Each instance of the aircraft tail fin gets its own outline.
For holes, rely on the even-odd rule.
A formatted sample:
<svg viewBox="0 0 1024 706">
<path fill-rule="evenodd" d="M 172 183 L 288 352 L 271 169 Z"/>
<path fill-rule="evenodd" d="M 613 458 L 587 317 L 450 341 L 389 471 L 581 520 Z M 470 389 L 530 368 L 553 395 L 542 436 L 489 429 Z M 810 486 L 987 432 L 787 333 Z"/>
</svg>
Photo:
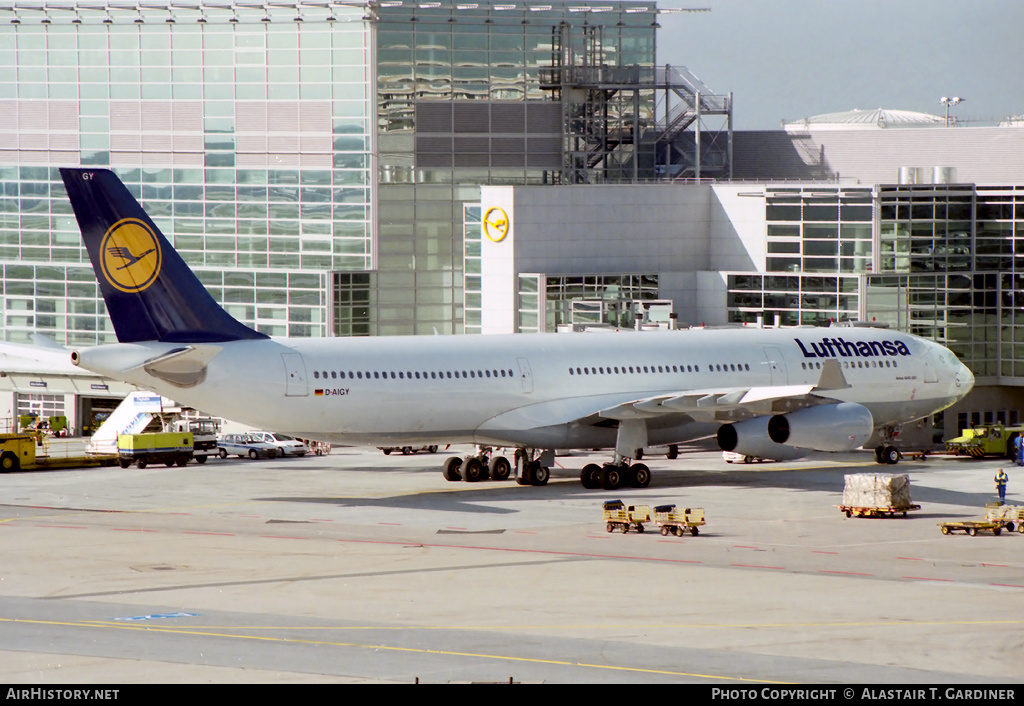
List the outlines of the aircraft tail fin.
<svg viewBox="0 0 1024 706">
<path fill-rule="evenodd" d="M 61 168 L 60 172 L 92 263 L 118 339 L 122 343 L 149 341 L 200 343 L 263 338 L 267 337 L 235 320 L 212 297 L 117 176 L 110 170 L 94 168 Z"/>
</svg>

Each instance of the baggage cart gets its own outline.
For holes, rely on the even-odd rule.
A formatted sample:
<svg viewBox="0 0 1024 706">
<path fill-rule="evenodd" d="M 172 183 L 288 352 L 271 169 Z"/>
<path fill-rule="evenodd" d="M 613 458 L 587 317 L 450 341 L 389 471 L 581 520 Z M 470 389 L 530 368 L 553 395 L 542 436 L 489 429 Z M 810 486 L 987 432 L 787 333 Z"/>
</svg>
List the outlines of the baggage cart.
<svg viewBox="0 0 1024 706">
<path fill-rule="evenodd" d="M 610 533 L 617 529 L 626 534 L 630 528 L 635 528 L 639 534 L 645 531 L 644 523 L 650 522 L 650 507 L 642 505 L 632 506 L 626 506 L 619 500 L 607 501 L 603 504 L 603 517 L 606 523 L 606 531 Z"/>
<path fill-rule="evenodd" d="M 1000 503 L 988 503 L 986 506 L 986 520 L 990 522 L 997 522 L 1001 523 L 1003 528 L 1011 532 L 1016 528 L 1020 533 L 1024 533 L 1024 507 L 1020 506 L 1007 505 Z"/>
<path fill-rule="evenodd" d="M 839 505 L 838 508 L 845 513 L 847 517 L 855 516 L 862 517 L 874 517 L 889 516 L 901 513 L 904 518 L 909 511 L 919 510 L 921 506 L 917 504 L 893 506 L 869 506 Z"/>
<path fill-rule="evenodd" d="M 1003 523 L 997 522 L 978 520 L 971 521 L 951 521 L 939 523 L 942 534 L 947 535 L 961 530 L 970 536 L 974 536 L 980 531 L 990 531 L 995 536 L 999 536 L 1003 528 Z"/>
<path fill-rule="evenodd" d="M 661 534 L 665 536 L 672 534 L 681 537 L 688 533 L 692 536 L 697 536 L 699 532 L 699 527 L 705 525 L 705 514 L 703 508 L 690 508 L 678 509 L 675 504 L 669 505 L 655 506 L 654 511 L 655 522 L 660 528 Z"/>
</svg>

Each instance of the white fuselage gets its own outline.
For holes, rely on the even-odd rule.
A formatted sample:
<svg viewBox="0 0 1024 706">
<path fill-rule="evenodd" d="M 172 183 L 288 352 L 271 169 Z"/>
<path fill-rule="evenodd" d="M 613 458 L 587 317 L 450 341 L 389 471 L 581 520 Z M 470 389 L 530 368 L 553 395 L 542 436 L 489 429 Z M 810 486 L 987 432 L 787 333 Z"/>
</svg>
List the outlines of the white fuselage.
<svg viewBox="0 0 1024 706">
<path fill-rule="evenodd" d="M 598 417 L 599 411 L 647 398 L 690 392 L 815 385 L 821 376 L 821 362 L 836 359 L 849 386 L 829 394 L 835 400 L 860 403 L 869 409 L 876 427 L 908 422 L 944 409 L 965 395 L 974 382 L 970 372 L 945 348 L 916 337 L 884 329 L 841 328 L 703 329 L 640 333 L 629 331 L 580 334 L 545 334 L 253 340 L 197 345 L 207 350 L 202 381 L 182 386 L 146 372 L 144 364 L 184 345 L 164 343 L 115 344 L 77 352 L 79 366 L 144 387 L 203 411 L 261 428 L 334 443 L 373 444 L 441 442 L 564 448 L 615 445 L 615 428 Z M 712 434 L 728 418 L 701 411 L 654 417 L 647 421 L 651 444 L 683 441 Z"/>
</svg>

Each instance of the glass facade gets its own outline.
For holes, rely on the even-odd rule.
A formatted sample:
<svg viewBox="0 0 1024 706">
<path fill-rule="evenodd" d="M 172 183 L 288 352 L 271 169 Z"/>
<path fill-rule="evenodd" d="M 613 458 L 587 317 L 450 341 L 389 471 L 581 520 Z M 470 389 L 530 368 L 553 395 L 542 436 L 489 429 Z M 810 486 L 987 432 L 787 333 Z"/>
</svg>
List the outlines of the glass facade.
<svg viewBox="0 0 1024 706">
<path fill-rule="evenodd" d="M 589 63 L 654 67 L 654 8 L 615 2 L 596 7 L 518 3 L 495 5 L 428 3 L 397 5 L 382 3 L 376 10 L 379 191 L 379 265 L 371 295 L 377 318 L 372 327 L 374 334 L 457 333 L 479 331 L 479 277 L 465 268 L 480 262 L 465 250 L 464 206 L 479 202 L 479 185 L 552 183 L 562 171 L 567 129 L 561 101 L 541 84 L 542 71 L 556 66 Z"/>
<path fill-rule="evenodd" d="M 518 320 L 516 326 L 518 332 L 554 332 L 565 326 L 603 326 L 631 328 L 635 325 L 635 313 L 644 313 L 646 322 L 668 323 L 668 314 L 672 311 L 671 303 L 659 299 L 659 276 L 655 274 L 610 274 L 586 275 L 523 274 L 518 277 Z M 658 311 L 659 305 L 663 305 L 664 311 Z"/>
<path fill-rule="evenodd" d="M 835 189 L 816 187 L 813 188 L 768 189 L 766 200 L 767 242 L 767 270 L 772 272 L 841 273 L 866 272 L 871 270 L 873 204 L 872 189 Z"/>
<path fill-rule="evenodd" d="M 834 321 L 858 320 L 860 301 L 859 291 L 860 283 L 857 275 L 808 275 L 785 273 L 729 273 L 727 277 L 727 304 L 730 322 L 751 324 L 761 321 L 766 325 L 780 325 L 785 326 L 808 325 L 825 326 Z"/>
<path fill-rule="evenodd" d="M 881 185 L 867 190 L 820 185 L 766 190 L 766 272 L 726 274 L 728 320 L 732 322 L 826 325 L 831 321 L 867 320 L 944 343 L 968 365 L 979 379 L 1016 384 L 1024 381 L 1024 295 L 1018 293 L 1024 288 L 1024 188 L 951 184 Z"/>
<path fill-rule="evenodd" d="M 82 4 L 8 8 L 0 14 L 0 65 L 17 69 L 0 72 L 0 298 L 6 340 L 24 341 L 36 330 L 73 346 L 111 342 L 114 338 L 56 168 L 89 164 L 111 168 L 120 176 L 212 293 L 235 317 L 271 335 L 322 336 L 332 333 L 331 272 L 365 271 L 374 267 L 372 168 L 372 34 L 359 9 L 313 5 L 147 5 L 141 8 Z"/>
</svg>

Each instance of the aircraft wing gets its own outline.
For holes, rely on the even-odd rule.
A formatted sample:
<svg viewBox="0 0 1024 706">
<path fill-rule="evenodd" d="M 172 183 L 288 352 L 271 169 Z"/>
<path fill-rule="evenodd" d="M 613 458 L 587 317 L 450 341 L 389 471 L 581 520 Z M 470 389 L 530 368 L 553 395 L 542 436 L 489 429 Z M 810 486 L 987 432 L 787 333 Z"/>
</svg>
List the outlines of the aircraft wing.
<svg viewBox="0 0 1024 706">
<path fill-rule="evenodd" d="M 849 387 L 836 360 L 826 360 L 818 384 L 693 389 L 632 399 L 597 396 L 563 399 L 525 406 L 499 415 L 484 423 L 478 430 L 503 429 L 528 429 L 568 424 L 599 424 L 604 421 L 651 420 L 665 416 L 684 416 L 699 422 L 729 422 L 836 401 L 832 393 Z"/>
<path fill-rule="evenodd" d="M 670 414 L 685 414 L 697 421 L 732 421 L 834 401 L 833 392 L 849 387 L 838 362 L 830 359 L 825 362 L 817 384 L 777 385 L 750 387 L 712 388 L 665 394 L 629 401 L 599 410 L 596 416 L 614 420 L 648 419 Z"/>
</svg>

